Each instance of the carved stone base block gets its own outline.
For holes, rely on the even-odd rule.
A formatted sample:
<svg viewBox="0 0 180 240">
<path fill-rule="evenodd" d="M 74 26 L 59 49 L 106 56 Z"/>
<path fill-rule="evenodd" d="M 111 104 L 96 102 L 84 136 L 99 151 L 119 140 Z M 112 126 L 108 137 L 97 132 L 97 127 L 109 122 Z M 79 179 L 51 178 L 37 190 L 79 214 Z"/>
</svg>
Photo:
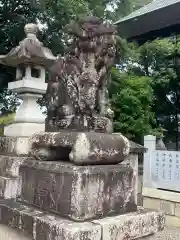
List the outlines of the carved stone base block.
<svg viewBox="0 0 180 240">
<path fill-rule="evenodd" d="M 135 180 L 133 169 L 130 167 L 122 165 L 112 165 L 90 166 L 77 166 L 69 163 L 57 162 L 28 161 L 23 163 L 20 168 L 20 173 L 22 177 L 22 189 L 20 201 L 33 205 L 41 209 L 43 209 L 77 221 L 82 221 L 90 219 L 101 218 L 105 216 L 128 212 L 137 210 L 134 184 Z"/>
<path fill-rule="evenodd" d="M 142 240 L 156 239 L 155 237 L 157 232 L 163 230 L 164 226 L 164 214 L 154 211 L 148 211 L 141 209 L 133 213 L 124 214 L 116 217 L 109 217 L 99 220 L 80 223 L 74 222 L 69 220 L 63 219 L 54 215 L 46 214 L 43 212 L 28 206 L 13 202 L 12 200 L 8 200 L 4 201 L 0 200 L 0 224 L 4 224 L 11 227 L 19 230 L 30 239 L 37 240 L 55 240 L 59 239 L 64 240 L 113 240 L 136 239 L 144 239 Z"/>
<path fill-rule="evenodd" d="M 34 134 L 30 139 L 32 146 L 29 152 L 30 155 L 37 158 L 38 160 L 53 161 L 60 161 L 64 160 L 66 161 L 70 161 L 77 165 L 82 165 L 86 164 L 90 165 L 115 164 L 123 162 L 128 155 L 130 150 L 130 144 L 127 138 L 120 134 L 112 134 L 104 133 L 88 132 L 66 131 L 62 131 L 60 132 L 45 132 Z"/>
</svg>

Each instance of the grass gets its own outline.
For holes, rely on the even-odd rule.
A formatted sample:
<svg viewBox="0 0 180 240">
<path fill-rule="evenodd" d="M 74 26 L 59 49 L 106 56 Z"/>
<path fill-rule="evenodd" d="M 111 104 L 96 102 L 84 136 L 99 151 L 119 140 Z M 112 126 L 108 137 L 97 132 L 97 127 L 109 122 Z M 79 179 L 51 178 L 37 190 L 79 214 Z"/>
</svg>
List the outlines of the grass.
<svg viewBox="0 0 180 240">
<path fill-rule="evenodd" d="M 0 136 L 3 136 L 4 132 L 4 127 L 3 126 L 10 124 L 14 121 L 15 113 L 10 113 L 12 114 L 4 115 L 0 116 Z"/>
</svg>

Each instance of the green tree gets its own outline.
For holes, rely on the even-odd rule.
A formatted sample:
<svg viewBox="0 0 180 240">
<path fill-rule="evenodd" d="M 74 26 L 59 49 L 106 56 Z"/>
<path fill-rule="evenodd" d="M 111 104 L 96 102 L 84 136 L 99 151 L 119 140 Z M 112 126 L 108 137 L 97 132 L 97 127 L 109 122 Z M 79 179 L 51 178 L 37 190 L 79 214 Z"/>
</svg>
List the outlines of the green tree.
<svg viewBox="0 0 180 240">
<path fill-rule="evenodd" d="M 115 131 L 120 132 L 127 136 L 129 138 L 135 140 L 139 142 L 142 140 L 142 136 L 152 133 L 156 127 L 156 122 L 154 114 L 152 110 L 154 100 L 153 95 L 153 90 L 151 86 L 151 78 L 147 77 L 140 77 L 126 73 L 122 73 L 117 69 L 114 68 L 112 71 L 112 83 L 110 87 L 110 95 L 112 107 L 114 111 L 115 115 L 114 122 Z"/>
<path fill-rule="evenodd" d="M 168 49 L 164 49 L 164 55 L 162 53 L 162 58 L 164 57 L 164 60 L 153 73 L 154 81 L 154 88 L 156 96 L 157 102 L 156 100 L 155 111 L 159 122 L 167 131 L 165 135 L 167 142 L 171 141 L 176 143 L 176 150 L 179 150 L 179 142 L 180 138 L 179 129 L 180 104 L 180 81 L 179 83 L 180 78 L 179 61 L 178 59 L 180 55 L 180 39 L 178 36 L 166 39 L 166 46 L 162 45 Z M 158 103 L 161 102 L 161 104 Z"/>
<path fill-rule="evenodd" d="M 15 94 L 12 94 L 12 92 L 5 88 L 1 93 L 0 96 L 0 115 L 8 114 L 9 113 L 13 113 L 15 112 L 17 107 L 20 103 L 17 98 Z"/>
<path fill-rule="evenodd" d="M 173 37 L 162 39 L 157 39 L 151 42 L 148 42 L 143 45 L 139 47 L 133 44 L 130 44 L 129 54 L 126 61 L 127 65 L 126 66 L 128 73 L 134 74 L 138 76 L 148 76 L 152 78 L 151 84 L 154 92 L 154 103 L 153 110 L 155 113 L 157 124 L 166 130 L 165 137 L 166 142 L 171 141 L 176 142 L 176 149 L 179 150 L 179 129 L 180 101 L 180 87 L 179 83 L 180 75 L 178 59 L 177 59 L 180 52 L 180 41 L 178 36 L 175 37 Z"/>
<path fill-rule="evenodd" d="M 115 21 L 119 20 L 119 19 L 124 17 L 136 10 L 153 1 L 151 0 L 111 0 L 110 2 L 109 0 L 108 6 L 110 6 L 109 10 L 106 9 L 106 16 L 110 18 Z"/>
<path fill-rule="evenodd" d="M 42 35 L 42 39 L 45 45 L 50 48 L 53 52 L 55 54 L 63 54 L 66 48 L 66 43 L 68 39 L 68 38 L 64 31 L 64 27 L 69 23 L 79 17 L 88 13 L 88 7 L 87 3 L 83 0 L 40 0 L 40 4 L 44 17 L 44 22 L 47 26 L 47 28 L 43 31 Z"/>
</svg>

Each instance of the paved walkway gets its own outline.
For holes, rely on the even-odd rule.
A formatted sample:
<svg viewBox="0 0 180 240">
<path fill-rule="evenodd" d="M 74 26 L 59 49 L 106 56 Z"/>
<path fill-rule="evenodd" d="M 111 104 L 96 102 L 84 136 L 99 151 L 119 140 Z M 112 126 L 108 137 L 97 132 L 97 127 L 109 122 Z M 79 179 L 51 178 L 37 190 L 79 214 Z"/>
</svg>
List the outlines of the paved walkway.
<svg viewBox="0 0 180 240">
<path fill-rule="evenodd" d="M 178 229 L 174 229 L 166 228 L 163 232 L 159 233 L 158 236 L 157 240 L 180 240 L 180 228 Z"/>
<path fill-rule="evenodd" d="M 27 238 L 18 232 L 10 228 L 3 225 L 0 225 L 0 240 L 32 240 L 29 238 Z"/>
</svg>

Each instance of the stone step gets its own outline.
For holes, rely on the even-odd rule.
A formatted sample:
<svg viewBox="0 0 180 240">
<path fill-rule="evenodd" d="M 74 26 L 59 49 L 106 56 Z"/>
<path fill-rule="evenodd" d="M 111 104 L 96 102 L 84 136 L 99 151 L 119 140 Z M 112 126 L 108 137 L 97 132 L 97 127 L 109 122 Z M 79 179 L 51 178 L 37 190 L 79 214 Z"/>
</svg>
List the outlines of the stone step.
<svg viewBox="0 0 180 240">
<path fill-rule="evenodd" d="M 55 240 L 59 239 L 64 240 L 105 240 L 136 239 L 147 239 L 145 237 L 150 236 L 150 239 L 156 239 L 156 235 L 158 231 L 162 231 L 164 228 L 164 214 L 154 211 L 150 211 L 142 209 L 142 208 L 135 212 L 111 217 L 104 218 L 99 220 L 94 220 L 80 223 L 58 217 L 57 215 L 48 214 L 26 205 L 23 205 L 12 200 L 0 200 L 0 224 L 3 224 L 21 231 L 25 235 L 29 237 L 34 240 Z"/>
<path fill-rule="evenodd" d="M 11 178 L 0 176 L 0 198 L 9 199 L 13 199 L 17 198 L 20 194 L 21 188 L 21 182 L 20 178 Z"/>
</svg>

